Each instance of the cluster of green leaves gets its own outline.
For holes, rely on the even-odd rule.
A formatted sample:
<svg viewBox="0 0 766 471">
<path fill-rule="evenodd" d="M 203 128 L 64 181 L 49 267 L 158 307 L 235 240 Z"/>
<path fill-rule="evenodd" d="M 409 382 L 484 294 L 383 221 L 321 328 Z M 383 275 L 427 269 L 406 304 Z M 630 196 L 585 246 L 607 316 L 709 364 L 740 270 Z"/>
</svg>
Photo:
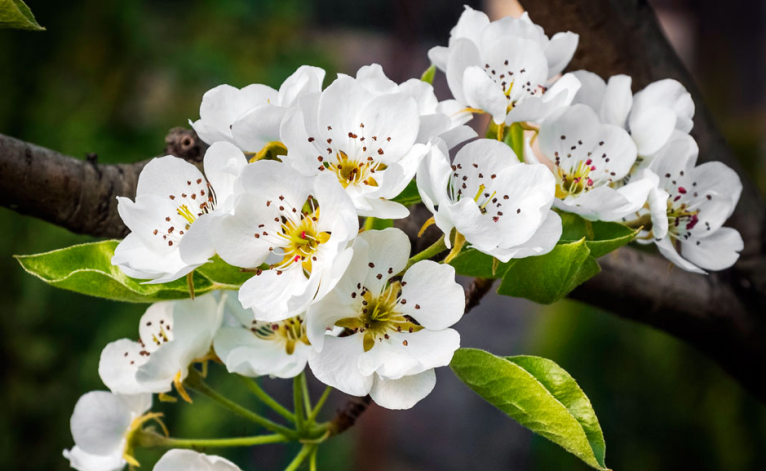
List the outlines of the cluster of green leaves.
<svg viewBox="0 0 766 471">
<path fill-rule="evenodd" d="M 29 7 L 21 0 L 0 0 L 0 29 L 6 28 L 11 29 L 16 29 L 38 31 L 42 31 L 46 29 L 39 25 Z"/>
</svg>

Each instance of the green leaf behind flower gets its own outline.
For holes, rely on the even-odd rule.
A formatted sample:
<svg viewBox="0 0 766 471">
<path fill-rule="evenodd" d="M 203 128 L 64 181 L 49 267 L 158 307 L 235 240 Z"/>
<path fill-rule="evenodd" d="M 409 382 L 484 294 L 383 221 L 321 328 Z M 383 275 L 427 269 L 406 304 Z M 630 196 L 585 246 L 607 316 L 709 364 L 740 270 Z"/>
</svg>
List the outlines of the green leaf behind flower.
<svg viewBox="0 0 766 471">
<path fill-rule="evenodd" d="M 391 200 L 406 206 L 411 206 L 417 204 L 421 202 L 421 198 L 417 187 L 416 180 L 411 180 L 402 192 L 396 197 Z"/>
<path fill-rule="evenodd" d="M 605 443 L 602 431 L 591 403 L 574 379 L 563 369 L 551 360 L 531 356 L 499 357 L 481 350 L 463 348 L 456 351 L 450 366 L 460 380 L 483 398 L 524 426 L 557 444 L 576 456 L 593 468 L 605 471 Z"/>
<path fill-rule="evenodd" d="M 91 296 L 126 302 L 149 303 L 165 300 L 182 299 L 190 297 L 185 278 L 164 284 L 147 284 L 125 275 L 120 268 L 112 265 L 111 260 L 119 241 L 110 240 L 100 242 L 81 244 L 40 254 L 15 256 L 25 271 L 53 286 Z M 200 295 L 216 289 L 236 289 L 254 273 L 243 273 L 237 268 L 226 264 L 217 256 L 212 261 L 197 269 L 193 276 L 195 294 Z"/>
</svg>

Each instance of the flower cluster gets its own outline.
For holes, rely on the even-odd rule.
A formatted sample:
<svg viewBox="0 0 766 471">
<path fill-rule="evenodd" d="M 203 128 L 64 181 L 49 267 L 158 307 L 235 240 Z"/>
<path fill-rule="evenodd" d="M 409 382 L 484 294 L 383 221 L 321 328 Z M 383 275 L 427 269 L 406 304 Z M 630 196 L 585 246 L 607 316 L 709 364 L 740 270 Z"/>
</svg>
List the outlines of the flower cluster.
<svg viewBox="0 0 766 471">
<path fill-rule="evenodd" d="M 112 261 L 126 276 L 157 284 L 186 278 L 193 294 L 193 271 L 215 260 L 252 276 L 234 292 L 222 292 L 150 305 L 138 324 L 138 340 L 117 340 L 104 348 L 98 370 L 109 392 L 91 392 L 80 398 L 71 421 L 76 446 L 64 455 L 81 471 L 115 470 L 136 462 L 131 453 L 136 429 L 160 416 L 150 412 L 152 393 L 167 401 L 174 392 L 191 402 L 184 385 L 192 366 L 214 360 L 240 376 L 293 378 L 308 366 L 319 381 L 353 396 L 367 396 L 386 409 L 410 409 L 436 386 L 435 368 L 448 365 L 461 340 L 453 326 L 464 314 L 465 294 L 448 262 L 468 246 L 501 262 L 548 254 L 562 236 L 562 211 L 593 221 L 617 221 L 643 228 L 637 241 L 656 244 L 662 254 L 683 269 L 699 272 L 728 268 L 736 261 L 743 242 L 736 230 L 722 227 L 737 203 L 742 186 L 734 171 L 717 162 L 696 165 L 697 147 L 690 134 L 694 107 L 690 94 L 675 80 L 657 81 L 633 95 L 629 76 L 615 76 L 606 81 L 586 70 L 561 75 L 575 52 L 579 37 L 570 31 L 549 37 L 527 15 L 490 22 L 486 15 L 466 7 L 446 46 L 428 52 L 433 65 L 444 72 L 454 99 L 439 102 L 430 83 L 415 79 L 399 84 L 387 78 L 379 65 L 364 66 L 354 76 L 340 75 L 323 89 L 324 70 L 302 66 L 276 90 L 258 83 L 238 90 L 225 84 L 205 93 L 194 129 L 208 145 L 202 172 L 193 164 L 172 156 L 154 159 L 141 172 L 135 199 L 119 198 L 118 211 L 131 232 L 117 247 Z M 360 218 L 390 220 L 409 217 L 409 208 L 396 200 L 409 185 L 434 217 L 428 221 L 443 232 L 441 249 L 452 251 L 441 264 L 413 253 L 410 240 L 400 229 L 360 229 Z M 171 451 L 154 469 L 237 470 L 229 461 L 188 451 Z M 491 138 L 479 139 L 466 124 L 475 113 L 491 115 Z"/>
</svg>

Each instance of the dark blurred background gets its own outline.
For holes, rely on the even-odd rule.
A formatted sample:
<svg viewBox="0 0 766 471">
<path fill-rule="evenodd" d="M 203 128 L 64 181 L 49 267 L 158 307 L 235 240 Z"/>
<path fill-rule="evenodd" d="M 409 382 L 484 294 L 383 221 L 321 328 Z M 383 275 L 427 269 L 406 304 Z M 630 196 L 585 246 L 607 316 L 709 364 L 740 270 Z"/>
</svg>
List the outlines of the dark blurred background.
<svg viewBox="0 0 766 471">
<path fill-rule="evenodd" d="M 378 61 L 397 82 L 418 75 L 428 66 L 426 52 L 431 46 L 444 44 L 466 1 L 304 0 L 72 1 L 28 0 L 46 33 L 0 31 L 0 132 L 78 157 L 95 151 L 102 162 L 131 162 L 159 154 L 167 130 L 197 118 L 202 93 L 223 82 L 239 87 L 259 81 L 276 87 L 301 63 L 326 67 L 330 78 L 337 72 L 354 73 L 359 66 Z M 668 335 L 573 302 L 563 302 L 544 309 L 523 301 L 492 296 L 458 325 L 465 346 L 484 348 L 498 354 L 533 354 L 552 358 L 572 374 L 592 400 L 606 436 L 608 465 L 617 470 L 766 470 L 766 409 L 704 356 Z M 146 306 L 113 303 L 56 290 L 23 273 L 10 255 L 43 252 L 91 239 L 0 208 L 0 365 L 0 470 L 68 470 L 60 450 L 72 446 L 68 419 L 79 395 L 102 387 L 96 371 L 100 351 L 110 340 L 137 336 L 137 321 Z M 475 396 L 445 368 L 439 370 L 437 390 L 409 412 L 388 412 L 373 406 L 354 430 L 320 448 L 320 468 L 336 470 L 586 470 L 586 466 L 540 437 L 536 437 Z M 674 45 L 695 76 L 723 132 L 762 189 L 766 181 L 766 6 L 762 0 L 652 0 Z M 193 404 L 161 405 L 173 434 L 184 437 L 236 436 L 257 431 L 200 397 Z M 236 451 L 219 451 L 249 471 L 282 469 L 297 450 L 289 446 L 276 445 Z M 256 403 L 235 381 L 215 368 L 210 382 L 245 404 Z M 497 18 L 519 7 L 512 0 L 467 1 Z M 266 380 L 265 387 L 287 402 L 289 381 Z M 150 470 L 161 452 L 140 451 L 141 469 Z M 444 76 L 438 74 L 435 85 L 442 99 L 448 97 Z M 343 394 L 334 393 L 328 413 L 344 400 Z M 322 386 L 312 382 L 312 392 L 318 396 Z"/>
</svg>

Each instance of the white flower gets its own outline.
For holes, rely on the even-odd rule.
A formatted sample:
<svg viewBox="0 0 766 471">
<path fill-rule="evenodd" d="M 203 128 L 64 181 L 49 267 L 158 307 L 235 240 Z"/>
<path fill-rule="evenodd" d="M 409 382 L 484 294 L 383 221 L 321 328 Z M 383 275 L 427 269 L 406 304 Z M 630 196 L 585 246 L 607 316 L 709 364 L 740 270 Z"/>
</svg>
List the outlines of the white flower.
<svg viewBox="0 0 766 471">
<path fill-rule="evenodd" d="M 81 396 L 74 409 L 70 424 L 75 446 L 70 450 L 64 450 L 64 457 L 68 459 L 72 468 L 81 471 L 119 471 L 128 463 L 137 465 L 129 447 L 130 435 L 148 420 L 159 418 L 159 414 L 144 414 L 152 407 L 152 394 L 129 396 L 116 395 L 105 391 L 94 391 Z"/>
<path fill-rule="evenodd" d="M 99 374 L 103 382 L 112 392 L 120 394 L 163 393 L 171 391 L 173 384 L 185 400 L 190 400 L 181 384 L 188 374 L 188 368 L 193 362 L 204 360 L 208 354 L 214 337 L 222 319 L 222 304 L 211 294 L 191 300 L 168 301 L 152 304 L 140 320 L 138 342 L 127 339 L 118 340 L 107 345 L 102 352 L 99 365 Z"/>
<path fill-rule="evenodd" d="M 721 226 L 734 211 L 742 190 L 742 184 L 736 172 L 720 162 L 707 162 L 695 167 L 699 149 L 692 137 L 677 130 L 667 144 L 655 157 L 650 168 L 658 175 L 657 186 L 649 196 L 649 210 L 642 210 L 641 214 L 650 213 L 653 227 L 649 235 L 663 255 L 676 265 L 685 270 L 701 274 L 708 270 L 722 270 L 731 266 L 736 262 L 743 247 L 743 241 L 737 230 Z"/>
<path fill-rule="evenodd" d="M 247 166 L 241 174 L 240 181 L 244 192 L 238 196 L 232 214 L 216 218 L 212 231 L 212 239 L 217 252 L 227 263 L 238 267 L 256 269 L 256 275 L 243 284 L 239 292 L 239 300 L 244 308 L 253 309 L 257 319 L 272 322 L 284 320 L 304 312 L 311 300 L 320 298 L 332 288 L 344 271 L 351 257 L 351 251 L 346 246 L 358 233 L 358 219 L 352 202 L 335 177 L 328 172 L 315 178 L 301 176 L 287 164 L 273 161 L 259 161 Z M 270 269 L 262 270 L 258 267 L 267 262 Z"/>
<path fill-rule="evenodd" d="M 539 121 L 556 108 L 570 103 L 579 87 L 579 81 L 569 73 L 548 89 L 549 81 L 560 73 L 570 61 L 578 44 L 579 36 L 571 32 L 558 33 L 549 39 L 540 27 L 534 24 L 526 13 L 520 18 L 506 17 L 490 23 L 486 14 L 466 7 L 456 26 L 452 29 L 448 47 L 434 47 L 429 52 L 429 57 L 433 64 L 445 72 L 450 89 L 456 100 L 465 106 L 489 113 L 497 124 L 524 121 Z"/>
<path fill-rule="evenodd" d="M 278 91 L 265 85 L 259 84 L 250 85 L 240 90 L 228 85 L 221 85 L 204 94 L 200 110 L 200 120 L 190 123 L 202 140 L 209 144 L 221 141 L 227 141 L 236 145 L 245 152 L 254 153 L 259 151 L 268 143 L 279 140 L 279 129 L 284 115 L 296 102 L 299 97 L 313 93 L 320 92 L 326 71 L 318 67 L 303 66 L 287 78 Z"/>
<path fill-rule="evenodd" d="M 116 248 L 112 263 L 120 267 L 126 275 L 139 279 L 150 279 L 149 283 L 165 283 L 183 277 L 207 261 L 214 253 L 209 231 L 212 214 L 217 208 L 226 206 L 228 198 L 234 193 L 236 177 L 247 164 L 245 156 L 232 144 L 223 142 L 212 145 L 205 154 L 204 165 L 207 178 L 192 164 L 173 156 L 167 156 L 154 159 L 145 166 L 139 177 L 135 202 L 123 197 L 118 197 L 118 211 L 123 221 L 132 231 Z"/>
<path fill-rule="evenodd" d="M 241 469 L 231 462 L 221 457 L 204 454 L 189 450 L 174 449 L 169 451 L 162 456 L 153 469 L 155 471 L 241 471 Z"/>
<path fill-rule="evenodd" d="M 244 309 L 236 298 L 229 296 L 226 301 L 225 315 L 228 323 L 219 329 L 214 341 L 215 351 L 230 372 L 250 377 L 268 375 L 280 378 L 291 378 L 302 372 L 306 365 L 310 348 L 304 322 L 305 317 L 301 315 L 279 322 L 265 322 L 255 320 L 253 310 Z"/>
<path fill-rule="evenodd" d="M 451 166 L 445 147 L 435 146 L 423 162 L 418 173 L 417 183 L 423 202 L 434 215 L 434 222 L 444 232 L 447 245 L 453 228 L 477 249 L 502 261 L 547 253 L 554 248 L 560 237 L 562 230 L 560 217 L 550 209 L 554 199 L 555 179 L 547 167 L 539 164 L 530 165 L 522 164 L 507 145 L 493 140 L 481 139 L 465 145 L 457 154 Z"/>
<path fill-rule="evenodd" d="M 629 131 L 636 145 L 639 158 L 644 164 L 648 164 L 651 157 L 667 143 L 675 129 L 688 134 L 691 130 L 693 125 L 692 119 L 695 111 L 694 103 L 688 91 L 677 81 L 670 79 L 655 81 L 633 96 L 631 89 L 631 78 L 624 75 L 612 76 L 607 83 L 596 74 L 585 71 L 577 71 L 573 73 L 580 81 L 582 86 L 575 98 L 574 103 L 583 103 L 595 110 L 603 123 L 619 126 Z"/>
<path fill-rule="evenodd" d="M 356 75 L 357 82 L 375 94 L 380 95 L 395 93 L 401 93 L 414 99 L 417 105 L 420 121 L 420 128 L 416 143 L 427 143 L 434 137 L 442 138 L 450 149 L 464 141 L 477 137 L 476 131 L 465 125 L 472 117 L 471 113 L 464 111 L 464 107 L 455 100 L 438 101 L 432 85 L 421 80 L 413 78 L 399 85 L 388 78 L 379 63 L 360 67 Z"/>
<path fill-rule="evenodd" d="M 460 319 L 464 311 L 465 296 L 462 287 L 455 282 L 455 268 L 430 261 L 420 261 L 406 271 L 401 279 L 391 279 L 406 267 L 410 251 L 410 241 L 402 231 L 393 228 L 380 231 L 368 231 L 361 234 L 354 243 L 354 257 L 345 274 L 334 290 L 309 309 L 307 331 L 313 347 L 308 362 L 315 376 L 323 382 L 348 394 L 358 396 L 370 395 L 377 404 L 390 409 L 408 409 L 429 394 L 435 384 L 434 368 L 448 365 L 454 352 L 459 346 L 459 334 L 450 327 Z M 349 335 L 336 337 L 326 332 L 334 327 L 344 327 Z"/>
<path fill-rule="evenodd" d="M 615 188 L 628 173 L 636 160 L 636 146 L 628 133 L 621 127 L 610 124 L 603 124 L 591 108 L 583 104 L 579 104 L 557 110 L 543 122 L 539 135 L 540 150 L 547 160 L 553 163 L 553 169 L 556 180 L 556 199 L 553 204 L 560 209 L 578 214 L 589 220 L 615 221 L 640 209 L 644 204 L 653 185 L 650 179 L 643 179 Z M 540 162 L 528 145 L 524 154 L 528 162 Z"/>
<path fill-rule="evenodd" d="M 281 137 L 289 152 L 283 160 L 304 175 L 331 174 L 340 183 L 352 200 L 360 215 L 382 218 L 402 218 L 409 215 L 408 208 L 389 200 L 397 196 L 412 179 L 420 161 L 427 151 L 427 145 L 417 143 L 421 121 L 417 102 L 409 95 L 395 90 L 381 95 L 379 90 L 371 91 L 370 79 L 359 81 L 351 77 L 340 75 L 324 92 L 307 97 L 299 102 L 299 106 L 286 117 L 281 128 Z"/>
</svg>

